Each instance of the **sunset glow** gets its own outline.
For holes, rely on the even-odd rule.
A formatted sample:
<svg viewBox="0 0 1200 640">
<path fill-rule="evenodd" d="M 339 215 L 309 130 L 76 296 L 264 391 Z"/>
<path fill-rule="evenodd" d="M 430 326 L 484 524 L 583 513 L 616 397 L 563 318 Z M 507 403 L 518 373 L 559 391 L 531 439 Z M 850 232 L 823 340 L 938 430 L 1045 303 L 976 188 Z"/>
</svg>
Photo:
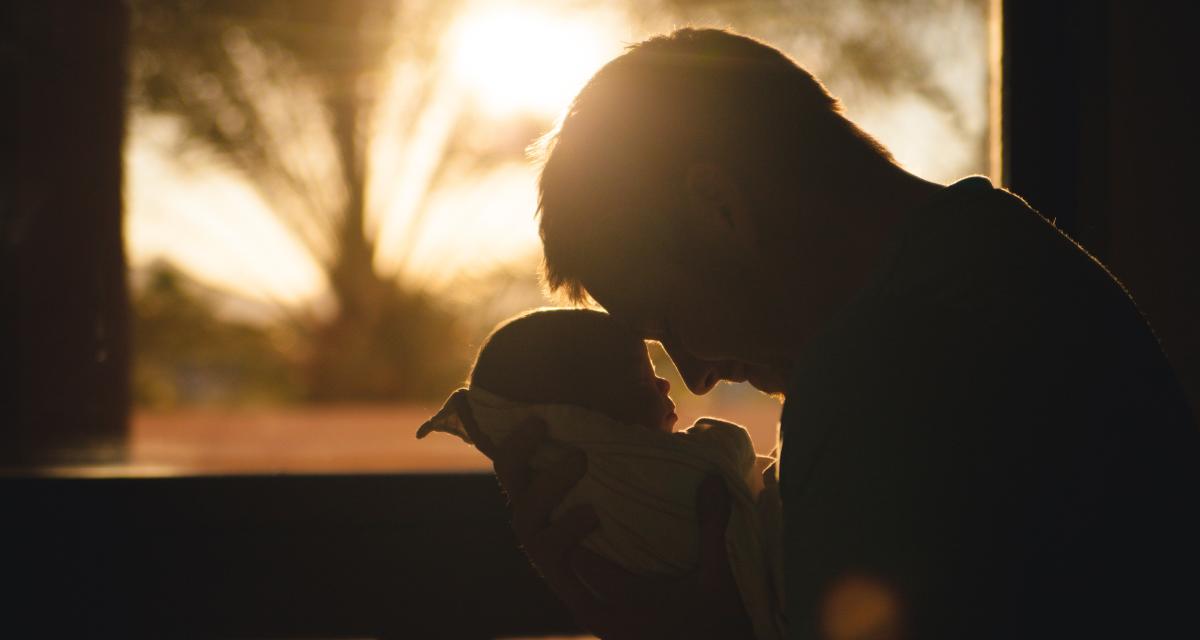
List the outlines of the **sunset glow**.
<svg viewBox="0 0 1200 640">
<path fill-rule="evenodd" d="M 550 0 L 469 0 L 436 28 L 429 57 L 404 60 L 392 68 L 373 117 L 367 217 L 378 246 L 374 264 L 382 272 L 442 292 L 456 281 L 513 263 L 532 264 L 539 248 L 533 214 L 536 203 L 536 168 L 514 156 L 478 166 L 462 154 L 443 171 L 439 166 L 466 121 L 468 154 L 515 132 L 532 137 L 547 130 L 592 74 L 632 42 L 686 23 L 667 11 L 629 9 L 602 2 L 558 2 Z M 321 300 L 328 286 L 320 266 L 280 223 L 276 204 L 263 200 L 250 182 L 218 162 L 203 166 L 184 166 L 171 149 L 178 132 L 167 117 L 133 113 L 127 150 L 126 231 L 131 261 L 136 268 L 164 256 L 201 281 L 249 298 L 291 305 L 308 305 Z M 945 88 L 945 98 L 961 110 L 953 117 L 921 87 L 895 82 L 884 92 L 841 67 L 820 38 L 788 40 L 786 36 L 804 28 L 762 19 L 746 29 L 717 14 L 696 23 L 725 24 L 780 43 L 788 53 L 817 73 L 846 104 L 849 115 L 884 143 L 906 167 L 925 178 L 945 182 L 988 168 L 976 158 L 987 129 L 986 56 L 984 23 L 965 6 L 943 16 L 912 46 L 959 52 L 952 58 L 934 55 L 926 84 Z M 313 157 L 314 174 L 336 175 L 333 153 L 309 136 L 283 136 L 286 157 Z M 412 95 L 422 95 L 421 69 L 437 70 L 422 109 L 412 112 Z"/>
<path fill-rule="evenodd" d="M 614 23 L 598 12 L 557 13 L 545 6 L 513 4 L 490 4 L 465 13 L 449 31 L 452 54 L 452 69 L 457 79 L 472 93 L 482 109 L 493 116 L 524 112 L 540 115 L 554 115 L 566 105 L 593 72 L 620 50 L 619 34 Z"/>
<path fill-rule="evenodd" d="M 418 426 L 461 379 L 475 350 L 496 321 L 548 302 L 538 283 L 537 166 L 523 154 L 527 146 L 548 131 L 593 74 L 632 43 L 685 26 L 722 27 L 774 44 L 815 75 L 844 103 L 849 117 L 878 139 L 914 174 L 942 184 L 989 169 L 987 140 L 998 140 L 998 92 L 988 101 L 999 50 L 988 51 L 987 0 L 954 3 L 689 3 L 588 0 L 461 0 L 412 3 L 382 0 L 345 5 L 364 12 L 353 33 L 267 3 L 161 3 L 179 14 L 168 22 L 146 20 L 132 46 L 143 102 L 130 101 L 124 152 L 124 230 L 135 321 L 134 412 L 129 460 L 140 465 L 196 471 L 487 470 L 487 462 L 456 442 L 430 443 L 395 437 Z M 712 414 L 747 426 L 761 454 L 774 445 L 780 406 L 746 385 L 722 385 L 704 396 L 676 393 L 681 423 Z M 851 585 L 829 615 L 876 605 L 873 595 Z M 358 238 L 338 225 L 348 219 L 361 231 L 366 250 L 341 252 L 341 240 Z M 184 98 L 151 108 L 145 100 L 163 86 Z M 655 362 L 677 389 L 685 385 L 656 346 Z M 219 149 L 207 134 L 224 129 L 239 145 Z M 170 264 L 179 288 L 157 277 Z M 369 256 L 368 262 L 337 262 L 347 256 Z M 341 3 L 313 3 L 318 14 Z"/>
</svg>

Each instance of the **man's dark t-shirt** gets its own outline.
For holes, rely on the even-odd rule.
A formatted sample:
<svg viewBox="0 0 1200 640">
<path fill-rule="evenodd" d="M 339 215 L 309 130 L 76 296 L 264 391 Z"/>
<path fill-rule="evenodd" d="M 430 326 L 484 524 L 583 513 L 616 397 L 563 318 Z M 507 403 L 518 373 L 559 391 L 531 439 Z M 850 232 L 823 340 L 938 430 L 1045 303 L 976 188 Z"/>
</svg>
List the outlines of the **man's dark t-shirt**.
<svg viewBox="0 0 1200 640">
<path fill-rule="evenodd" d="M 976 176 L 950 186 L 906 224 L 875 279 L 801 356 L 790 386 L 782 418 L 781 488 L 784 502 L 787 616 L 793 638 L 845 633 L 841 626 L 888 619 L 910 638 L 1146 637 L 1190 622 L 1199 614 L 1196 517 L 1200 435 L 1183 394 L 1153 334 L 1126 293 L 1105 269 L 1019 199 Z"/>
</svg>

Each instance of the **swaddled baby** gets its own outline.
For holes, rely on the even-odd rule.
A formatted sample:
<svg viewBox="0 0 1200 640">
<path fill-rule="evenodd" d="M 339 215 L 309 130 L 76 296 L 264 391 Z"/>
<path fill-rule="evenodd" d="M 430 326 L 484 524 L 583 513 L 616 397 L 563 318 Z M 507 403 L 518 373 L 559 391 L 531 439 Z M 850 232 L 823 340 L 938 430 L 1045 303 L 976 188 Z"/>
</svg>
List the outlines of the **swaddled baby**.
<svg viewBox="0 0 1200 640">
<path fill-rule="evenodd" d="M 503 441 L 518 424 L 535 415 L 547 423 L 547 442 L 531 459 L 534 469 L 545 468 L 572 449 L 582 451 L 588 458 L 587 471 L 555 513 L 556 518 L 575 504 L 591 504 L 602 526 L 584 539 L 582 545 L 640 575 L 683 575 L 695 569 L 699 558 L 696 494 L 700 482 L 710 474 L 720 474 L 729 490 L 732 511 L 725 538 L 732 572 L 759 639 L 782 637 L 780 560 L 777 543 L 780 528 L 778 494 L 771 481 L 764 484 L 763 471 L 773 459 L 756 456 L 748 432 L 738 425 L 705 417 L 683 432 L 672 432 L 677 420 L 667 381 L 656 376 L 644 342 L 605 313 L 581 309 L 545 309 L 524 314 L 501 324 L 486 340 L 473 367 L 468 388 L 456 391 L 437 415 L 419 429 L 418 438 L 440 430 L 474 443 L 473 432 L 496 444 Z"/>
</svg>

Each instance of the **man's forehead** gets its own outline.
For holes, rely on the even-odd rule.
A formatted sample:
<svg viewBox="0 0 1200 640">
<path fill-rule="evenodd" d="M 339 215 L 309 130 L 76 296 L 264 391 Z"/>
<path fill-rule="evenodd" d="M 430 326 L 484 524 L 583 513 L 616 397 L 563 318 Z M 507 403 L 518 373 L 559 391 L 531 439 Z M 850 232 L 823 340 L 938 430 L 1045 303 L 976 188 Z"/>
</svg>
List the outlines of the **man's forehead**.
<svg viewBox="0 0 1200 640">
<path fill-rule="evenodd" d="M 646 337 L 655 338 L 660 331 L 664 312 L 670 306 L 667 301 L 680 286 L 688 286 L 680 276 L 677 266 L 660 250 L 656 255 L 646 255 L 645 251 L 624 251 L 620 258 L 591 264 L 585 273 L 578 273 L 578 280 L 591 298 L 618 321 L 641 334 L 650 333 Z"/>
<path fill-rule="evenodd" d="M 645 335 L 655 330 L 660 306 L 639 284 L 615 285 L 606 286 L 598 283 L 600 285 L 585 286 L 590 296 L 615 320 L 642 337 L 654 337 Z"/>
</svg>

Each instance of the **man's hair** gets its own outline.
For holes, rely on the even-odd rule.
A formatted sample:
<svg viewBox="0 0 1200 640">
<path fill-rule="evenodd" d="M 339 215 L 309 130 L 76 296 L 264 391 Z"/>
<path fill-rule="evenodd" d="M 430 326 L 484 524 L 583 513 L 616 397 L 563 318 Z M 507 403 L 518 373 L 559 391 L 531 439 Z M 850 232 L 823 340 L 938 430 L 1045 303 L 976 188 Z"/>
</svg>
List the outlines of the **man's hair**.
<svg viewBox="0 0 1200 640">
<path fill-rule="evenodd" d="M 514 401 L 544 404 L 574 404 L 607 413 L 608 407 L 596 406 L 594 390 L 617 379 L 628 379 L 636 369 L 637 347 L 644 343 L 634 333 L 602 311 L 573 308 L 553 308 L 532 311 L 515 317 L 499 325 L 484 342 L 470 376 L 469 384 Z"/>
<path fill-rule="evenodd" d="M 663 251 L 660 238 L 670 237 L 669 214 L 683 200 L 686 171 L 693 162 L 717 162 L 738 174 L 821 184 L 830 173 L 866 162 L 893 161 L 885 149 L 842 115 L 840 105 L 818 80 L 777 49 L 751 38 L 718 29 L 685 28 L 638 43 L 600 69 L 577 95 L 556 127 L 540 140 L 541 168 L 538 209 L 544 253 L 543 280 L 548 289 L 578 304 L 590 300 L 583 282 L 599 271 L 616 268 L 629 256 Z"/>
</svg>

